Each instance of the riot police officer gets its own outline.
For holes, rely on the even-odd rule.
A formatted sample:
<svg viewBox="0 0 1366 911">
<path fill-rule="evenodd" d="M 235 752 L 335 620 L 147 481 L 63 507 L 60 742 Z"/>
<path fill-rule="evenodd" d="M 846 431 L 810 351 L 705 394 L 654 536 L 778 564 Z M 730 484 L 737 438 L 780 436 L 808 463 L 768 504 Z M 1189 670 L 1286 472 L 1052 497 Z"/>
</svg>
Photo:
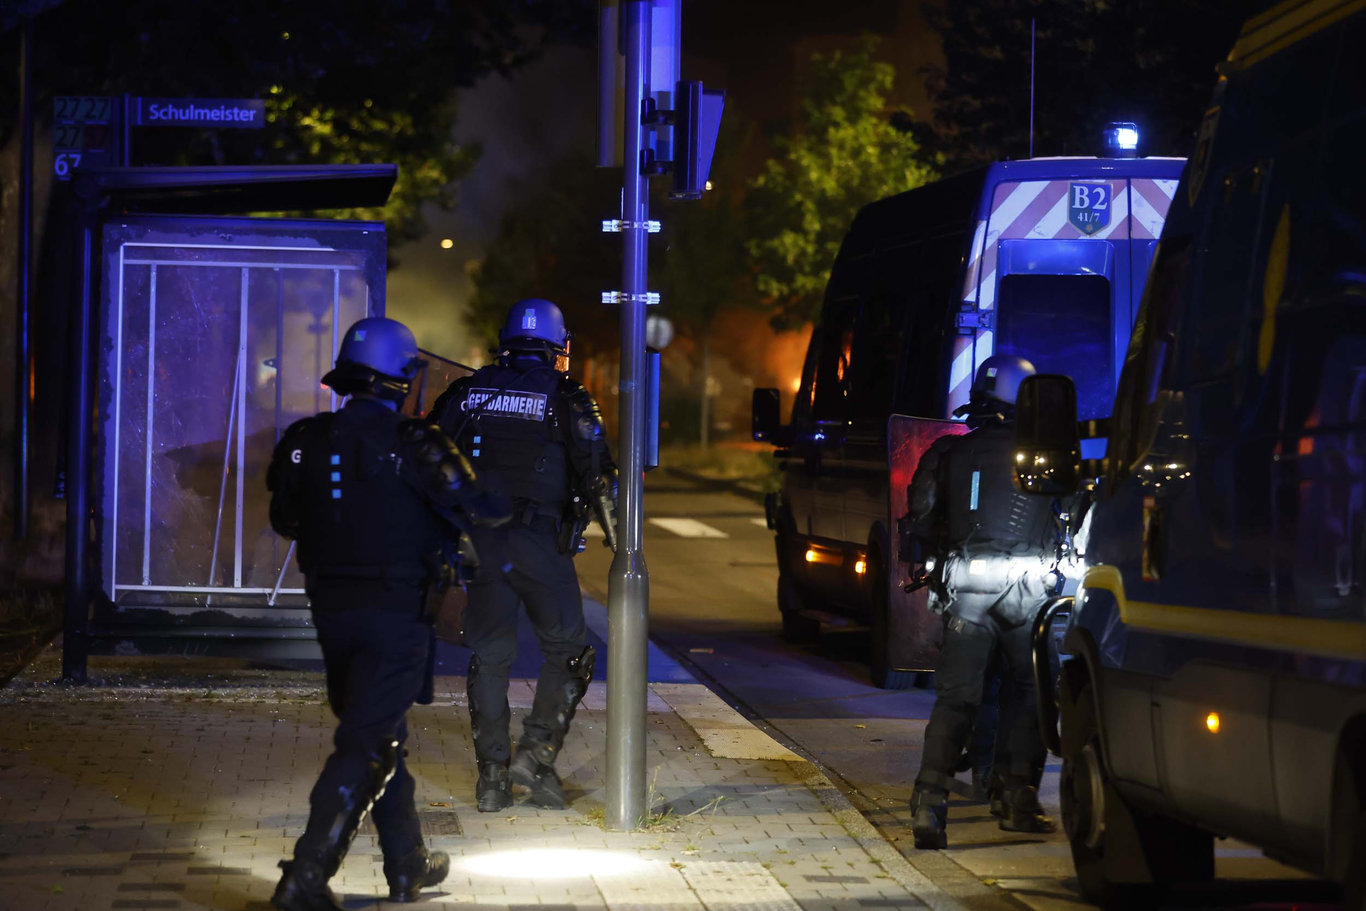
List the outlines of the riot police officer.
<svg viewBox="0 0 1366 911">
<path fill-rule="evenodd" d="M 368 317 L 347 329 L 334 367 L 322 382 L 349 399 L 340 410 L 303 419 L 288 427 L 277 446 L 268 472 L 271 524 L 279 534 L 297 541 L 298 559 L 324 659 L 329 703 L 338 720 L 332 752 L 311 792 L 309 820 L 273 896 L 274 906 L 289 911 L 334 911 L 341 908 L 328 886 L 367 812 L 373 812 L 392 901 L 415 901 L 420 889 L 442 882 L 450 868 L 447 854 L 425 849 L 414 804 L 414 780 L 404 765 L 405 714 L 414 701 L 430 702 L 434 634 L 424 611 L 426 590 L 454 533 L 451 524 L 506 522 L 509 508 L 479 486 L 467 461 L 440 430 L 424 421 L 404 418 L 397 412 L 420 365 L 414 335 L 402 324 L 388 319 Z"/>
<path fill-rule="evenodd" d="M 993 804 L 1003 830 L 1049 832 L 1054 825 L 1043 813 L 1037 793 L 1045 754 L 1036 719 L 1030 647 L 1031 618 L 1057 583 L 1058 532 L 1051 502 L 1017 492 L 1013 484 L 1013 409 L 1020 383 L 1036 371 L 1026 359 L 998 354 L 985 360 L 976 375 L 966 412 L 970 433 L 939 438 L 922 457 L 909 489 L 909 527 L 918 538 L 943 542 L 930 604 L 944 615 L 944 639 L 935 675 L 936 699 L 925 734 L 922 762 L 911 800 L 913 834 L 917 848 L 946 847 L 947 792 L 955 786 L 952 775 L 971 733 L 996 654 L 1003 658 L 1001 719 L 994 766 L 1001 792 Z"/>
<path fill-rule="evenodd" d="M 616 470 L 607 447 L 599 406 L 583 385 L 567 375 L 569 335 L 560 309 L 548 300 L 532 298 L 514 304 L 500 332 L 498 361 L 454 382 L 435 404 L 431 414 L 470 457 L 491 489 L 513 498 L 513 519 L 506 526 L 474 536 L 482 564 L 469 588 L 464 623 L 465 641 L 473 652 L 466 684 L 478 770 L 477 805 L 481 812 L 497 812 L 512 804 L 512 782 L 528 787 L 533 805 L 554 809 L 567 807 L 567 799 L 554 765 L 574 715 L 593 675 L 595 652 L 585 641 L 582 597 L 572 559 L 591 506 L 611 545 L 615 540 Z M 525 606 L 544 654 L 532 708 L 526 719 L 514 759 L 510 753 L 509 668 L 515 658 L 519 603 Z M 491 571 L 498 561 L 507 572 Z"/>
</svg>

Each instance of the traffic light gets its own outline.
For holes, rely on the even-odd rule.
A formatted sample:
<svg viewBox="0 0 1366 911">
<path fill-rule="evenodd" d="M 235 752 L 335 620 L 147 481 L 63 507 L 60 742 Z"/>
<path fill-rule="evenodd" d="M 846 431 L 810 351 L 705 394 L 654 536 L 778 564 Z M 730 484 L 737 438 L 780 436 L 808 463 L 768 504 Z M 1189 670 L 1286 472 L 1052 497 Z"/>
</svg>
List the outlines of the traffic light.
<svg viewBox="0 0 1366 911">
<path fill-rule="evenodd" d="M 706 188 L 724 105 L 725 92 L 718 90 L 705 90 L 701 81 L 679 81 L 675 94 L 673 168 L 673 189 L 670 195 L 676 198 L 699 198 Z"/>
</svg>

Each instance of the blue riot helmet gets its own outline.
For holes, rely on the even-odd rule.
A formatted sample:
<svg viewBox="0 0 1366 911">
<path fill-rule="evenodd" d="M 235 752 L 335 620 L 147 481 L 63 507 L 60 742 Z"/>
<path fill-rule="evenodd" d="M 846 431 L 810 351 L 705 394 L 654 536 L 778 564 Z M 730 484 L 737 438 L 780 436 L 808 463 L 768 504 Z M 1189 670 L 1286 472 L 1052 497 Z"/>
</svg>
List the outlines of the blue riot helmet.
<svg viewBox="0 0 1366 911">
<path fill-rule="evenodd" d="M 993 355 L 985 360 L 978 369 L 971 388 L 970 399 L 975 404 L 995 406 L 1004 405 L 1014 407 L 1021 383 L 1027 377 L 1035 375 L 1036 369 L 1031 362 L 1021 357 L 1010 355 Z"/>
<path fill-rule="evenodd" d="M 373 317 L 359 320 L 346 330 L 338 352 L 335 367 L 322 378 L 322 382 L 341 395 L 368 393 L 390 402 L 401 403 L 406 397 L 413 381 L 422 365 L 414 335 L 406 325 L 392 319 Z"/>
<path fill-rule="evenodd" d="M 557 362 L 557 369 L 567 370 L 567 358 L 571 334 L 567 329 L 562 312 L 552 301 L 539 298 L 527 298 L 513 305 L 499 334 L 500 349 L 512 360 L 527 356 L 537 356 Z"/>
</svg>

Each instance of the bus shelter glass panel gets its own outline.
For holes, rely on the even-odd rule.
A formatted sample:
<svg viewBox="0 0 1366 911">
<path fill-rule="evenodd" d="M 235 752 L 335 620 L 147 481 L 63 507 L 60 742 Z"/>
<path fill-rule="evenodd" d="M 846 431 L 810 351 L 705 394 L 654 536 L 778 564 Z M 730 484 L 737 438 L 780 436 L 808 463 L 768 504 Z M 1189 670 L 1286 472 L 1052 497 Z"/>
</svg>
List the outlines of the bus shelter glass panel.
<svg viewBox="0 0 1366 911">
<path fill-rule="evenodd" d="M 319 380 L 331 365 L 342 331 L 357 319 L 382 313 L 385 246 L 382 226 L 354 223 L 148 217 L 106 225 L 104 232 L 103 334 L 101 552 L 105 595 L 117 606 L 189 611 L 303 607 L 302 584 L 288 543 L 270 529 L 265 475 L 276 441 L 294 420 L 337 406 L 336 398 Z"/>
</svg>

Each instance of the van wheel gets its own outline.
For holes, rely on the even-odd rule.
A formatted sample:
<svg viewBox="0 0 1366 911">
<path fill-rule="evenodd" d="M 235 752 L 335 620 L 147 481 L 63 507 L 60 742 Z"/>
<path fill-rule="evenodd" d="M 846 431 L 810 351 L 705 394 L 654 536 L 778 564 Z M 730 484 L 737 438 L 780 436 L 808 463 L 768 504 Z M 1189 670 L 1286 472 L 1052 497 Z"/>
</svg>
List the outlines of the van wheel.
<svg viewBox="0 0 1366 911">
<path fill-rule="evenodd" d="M 805 606 L 796 582 L 791 573 L 780 569 L 777 586 L 777 598 L 782 624 L 782 636 L 785 641 L 796 643 L 806 643 L 814 641 L 819 637 L 820 622 L 801 613 Z"/>
<path fill-rule="evenodd" d="M 1085 899 L 1106 909 L 1152 907 L 1157 886 L 1171 883 L 1208 881 L 1213 875 L 1213 838 L 1207 833 L 1163 818 L 1138 815 L 1127 806 L 1107 776 L 1098 727 L 1094 692 L 1082 668 L 1073 667 L 1064 677 L 1062 747 L 1062 768 L 1059 785 L 1063 822 L 1071 850 L 1080 892 Z"/>
<path fill-rule="evenodd" d="M 893 669 L 889 657 L 891 645 L 888 630 L 888 614 L 889 608 L 886 575 L 880 557 L 870 552 L 868 562 L 868 581 L 871 591 L 869 602 L 870 624 L 870 679 L 874 686 L 888 690 L 904 690 L 912 688 L 917 682 L 918 672 Z"/>
</svg>

